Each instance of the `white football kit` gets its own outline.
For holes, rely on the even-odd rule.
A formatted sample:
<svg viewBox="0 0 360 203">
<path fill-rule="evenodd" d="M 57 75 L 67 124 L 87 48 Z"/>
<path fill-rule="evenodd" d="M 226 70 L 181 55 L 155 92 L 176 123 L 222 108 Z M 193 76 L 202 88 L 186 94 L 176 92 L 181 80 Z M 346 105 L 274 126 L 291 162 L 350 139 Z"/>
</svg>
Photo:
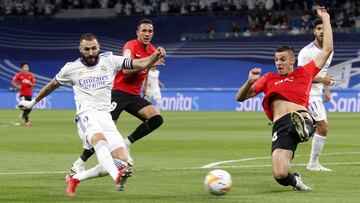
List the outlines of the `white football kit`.
<svg viewBox="0 0 360 203">
<path fill-rule="evenodd" d="M 309 104 L 308 108 L 309 112 L 313 117 L 316 121 L 327 120 L 326 112 L 325 109 L 322 98 L 323 90 L 324 85 L 321 83 L 312 83 L 309 100 Z M 315 56 L 321 51 L 321 49 L 317 47 L 315 43 L 313 42 L 312 42 L 303 48 L 302 48 L 298 55 L 298 66 L 302 66 L 305 65 L 310 62 L 313 58 Z M 333 52 L 329 57 L 326 63 L 319 73 L 315 76 L 318 77 L 322 77 L 322 78 L 326 76 L 333 57 Z"/>
<path fill-rule="evenodd" d="M 150 69 L 148 73 L 147 86 L 146 96 L 147 100 L 151 101 L 153 98 L 156 102 L 156 106 L 159 111 L 161 107 L 161 103 L 162 97 L 161 92 L 159 84 L 159 79 L 160 71 L 156 69 L 154 70 Z"/>
<path fill-rule="evenodd" d="M 62 85 L 67 83 L 73 85 L 75 104 L 76 102 L 76 117 L 78 130 L 80 138 L 82 139 L 84 148 L 88 149 L 92 148 L 91 144 L 91 137 L 96 133 L 103 133 L 107 140 L 111 151 L 119 147 L 125 147 L 124 142 L 114 123 L 110 114 L 111 98 L 111 90 L 115 76 L 120 69 L 130 69 L 131 67 L 132 59 L 114 55 L 110 52 L 106 52 L 99 55 L 98 63 L 93 66 L 87 66 L 82 63 L 80 59 L 66 64 L 54 78 Z"/>
</svg>

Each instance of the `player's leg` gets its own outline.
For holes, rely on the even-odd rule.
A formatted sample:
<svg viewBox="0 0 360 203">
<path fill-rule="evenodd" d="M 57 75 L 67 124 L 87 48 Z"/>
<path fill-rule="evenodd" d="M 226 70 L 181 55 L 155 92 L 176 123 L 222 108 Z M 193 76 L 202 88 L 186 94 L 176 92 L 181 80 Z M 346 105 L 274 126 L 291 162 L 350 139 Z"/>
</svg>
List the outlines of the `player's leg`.
<svg viewBox="0 0 360 203">
<path fill-rule="evenodd" d="M 32 127 L 32 124 L 29 119 L 29 115 L 32 109 L 25 109 L 24 111 L 23 109 L 22 119 L 26 126 L 28 127 Z M 30 96 L 24 96 L 24 99 L 28 101 L 31 101 L 32 99 L 32 97 Z"/>
<path fill-rule="evenodd" d="M 287 185 L 295 186 L 296 184 L 296 180 L 294 175 L 290 173 L 291 165 L 291 161 L 293 154 L 294 153 L 290 150 L 282 149 L 278 148 L 273 151 L 272 156 L 272 168 L 273 176 L 278 183 L 284 186 L 289 186 Z"/>
<path fill-rule="evenodd" d="M 78 159 L 74 162 L 72 167 L 71 168 L 71 173 L 74 174 L 81 172 L 85 170 L 85 163 L 95 152 L 96 151 L 92 148 L 89 149 L 85 148 L 84 149 L 82 153 Z M 116 124 L 116 122 L 120 115 L 122 111 L 124 103 L 121 101 L 122 95 L 119 94 L 118 91 L 114 91 L 112 92 L 111 113 L 112 119 Z M 74 120 L 77 122 L 76 120 L 78 119 Z"/>
<path fill-rule="evenodd" d="M 291 114 L 288 114 L 274 122 L 272 133 L 273 133 L 272 140 L 272 165 L 273 175 L 276 181 L 280 184 L 284 186 L 290 185 L 299 190 L 310 190 L 310 188 L 303 183 L 301 177 L 298 173 L 291 173 L 291 161 L 293 157 L 298 144 L 299 140 L 295 127 L 292 123 Z"/>
<path fill-rule="evenodd" d="M 70 169 L 70 175 L 72 175 L 85 171 L 85 164 L 86 162 L 95 152 L 94 148 L 88 143 L 84 142 L 86 143 L 83 143 L 83 148 L 84 148 L 82 153 L 73 163 L 71 168 Z M 76 116 L 75 121 L 75 123 L 78 123 L 80 118 L 81 117 Z M 81 130 L 80 132 L 79 130 L 79 135 L 82 134 Z"/>
<path fill-rule="evenodd" d="M 125 142 L 128 146 L 145 136 L 147 135 L 156 129 L 163 123 L 163 119 L 159 112 L 157 110 L 151 103 L 144 99 L 140 97 L 138 97 L 135 101 L 127 106 L 125 110 L 131 114 L 137 117 L 143 121 L 135 130 L 135 131 L 130 134 L 125 140 Z"/>
<path fill-rule="evenodd" d="M 316 122 L 316 126 L 314 136 L 312 141 L 312 145 L 310 157 L 309 161 L 306 167 L 308 170 L 315 171 L 330 171 L 332 170 L 325 167 L 324 167 L 320 164 L 319 159 L 325 145 L 327 137 L 327 131 L 328 127 L 327 122 L 327 117 L 324 105 L 323 104 L 321 97 L 312 97 L 309 102 L 309 113 L 312 115 Z"/>
<path fill-rule="evenodd" d="M 70 170 L 71 172 L 71 174 L 76 174 L 81 172 L 85 170 L 85 164 L 86 162 L 95 152 L 94 148 L 87 149 L 85 148 L 80 156 L 77 160 L 75 160 Z"/>
<path fill-rule="evenodd" d="M 117 183 L 117 190 L 123 190 L 125 186 L 126 179 L 132 175 L 132 170 L 128 168 L 126 162 L 127 162 L 126 151 L 125 145 L 121 139 L 121 135 L 112 133 L 112 135 L 110 130 L 110 133 L 105 135 L 105 137 L 108 143 L 114 162 L 118 169 L 118 174 L 115 180 Z M 108 173 L 100 163 L 94 167 L 72 175 L 68 175 L 66 178 L 68 185 L 67 192 L 69 196 L 75 196 L 75 191 L 76 187 L 79 182 L 84 180 L 108 175 Z"/>
<path fill-rule="evenodd" d="M 128 153 L 122 136 L 117 129 L 116 125 L 112 122 L 103 122 L 102 125 L 106 138 L 108 141 L 109 148 L 111 152 L 111 154 L 114 160 L 114 162 L 118 169 L 118 174 L 116 180 L 115 178 L 116 184 L 116 186 L 119 191 L 124 190 L 126 181 L 128 177 L 132 176 L 133 168 L 129 166 Z"/>
<path fill-rule="evenodd" d="M 78 125 L 79 135 L 83 141 L 84 145 L 88 145 L 92 146 L 95 150 L 96 155 L 99 163 L 106 172 L 116 181 L 120 172 L 119 169 L 115 163 L 115 160 L 112 156 L 111 151 L 113 151 L 113 145 L 110 146 L 107 138 L 104 133 L 109 126 L 113 128 L 109 130 L 117 129 L 110 116 L 107 112 L 99 112 L 95 111 L 93 112 L 88 112 L 81 114 L 78 118 L 77 127 Z M 80 180 L 69 176 L 68 181 L 68 186 L 66 191 L 68 196 L 75 196 L 75 191 L 76 187 Z M 123 150 L 125 151 L 125 145 L 123 142 Z M 123 139 L 118 136 L 120 140 Z M 105 122 L 108 125 L 104 125 Z M 90 148 L 89 146 L 85 148 Z M 126 166 L 128 164 L 125 162 Z"/>
</svg>

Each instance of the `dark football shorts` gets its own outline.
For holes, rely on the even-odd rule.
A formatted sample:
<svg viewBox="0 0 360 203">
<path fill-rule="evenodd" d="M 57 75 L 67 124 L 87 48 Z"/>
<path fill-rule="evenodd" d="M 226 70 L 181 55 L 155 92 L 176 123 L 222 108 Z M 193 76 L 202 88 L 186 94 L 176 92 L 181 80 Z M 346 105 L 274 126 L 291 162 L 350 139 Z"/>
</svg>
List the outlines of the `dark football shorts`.
<svg viewBox="0 0 360 203">
<path fill-rule="evenodd" d="M 295 153 L 297 146 L 300 141 L 300 139 L 294 125 L 291 120 L 290 113 L 285 115 L 276 121 L 275 122 L 273 126 L 272 135 L 272 152 L 276 149 L 278 148 L 291 150 Z"/>
<path fill-rule="evenodd" d="M 139 95 L 130 94 L 119 90 L 112 90 L 111 107 L 111 112 L 112 118 L 113 120 L 117 120 L 123 110 L 137 117 L 141 120 L 143 120 L 138 113 L 138 111 L 145 107 L 149 105 L 153 105 L 150 102 L 143 98 Z"/>
</svg>

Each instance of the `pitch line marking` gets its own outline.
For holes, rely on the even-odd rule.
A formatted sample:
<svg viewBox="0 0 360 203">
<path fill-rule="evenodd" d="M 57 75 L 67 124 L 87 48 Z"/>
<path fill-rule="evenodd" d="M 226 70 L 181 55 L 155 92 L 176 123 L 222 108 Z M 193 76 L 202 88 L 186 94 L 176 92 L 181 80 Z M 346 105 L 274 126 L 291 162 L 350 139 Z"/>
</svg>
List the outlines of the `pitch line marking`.
<svg viewBox="0 0 360 203">
<path fill-rule="evenodd" d="M 227 160 L 223 161 L 215 162 L 210 163 L 203 166 L 200 167 L 202 168 L 210 168 L 217 167 L 222 164 L 229 163 L 240 162 L 256 160 L 266 159 L 270 159 L 271 157 L 269 156 L 267 157 L 260 157 L 246 158 L 235 160 Z M 339 155 L 359 154 L 360 154 L 360 152 L 336 152 L 334 153 L 326 153 L 322 154 L 322 156 Z M 295 155 L 296 157 L 305 156 L 310 156 L 310 154 L 306 155 Z"/>
<path fill-rule="evenodd" d="M 0 173 L 0 176 L 5 175 L 34 175 L 53 174 L 61 174 L 66 175 L 69 171 L 42 171 L 38 171 L 36 172 L 16 172 Z M 231 166 L 218 166 L 215 168 L 221 168 L 225 169 L 234 168 L 262 168 L 271 167 L 271 164 L 259 164 L 257 165 L 251 165 Z M 152 171 L 171 170 L 194 170 L 205 169 L 201 167 L 189 167 L 187 168 L 167 168 L 147 169 L 137 169 L 135 170 L 142 171 Z M 360 162 L 344 162 L 340 163 L 334 162 L 336 163 L 321 163 L 324 165 L 360 165 Z M 305 166 L 308 164 L 292 164 L 292 166 Z"/>
</svg>

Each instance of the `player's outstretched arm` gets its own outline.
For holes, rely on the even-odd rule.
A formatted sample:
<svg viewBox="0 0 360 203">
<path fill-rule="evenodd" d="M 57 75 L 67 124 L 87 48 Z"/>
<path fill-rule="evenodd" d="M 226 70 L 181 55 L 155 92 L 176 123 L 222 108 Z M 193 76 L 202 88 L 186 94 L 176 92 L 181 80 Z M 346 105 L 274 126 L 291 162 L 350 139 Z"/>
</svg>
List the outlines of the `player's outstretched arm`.
<svg viewBox="0 0 360 203">
<path fill-rule="evenodd" d="M 166 54 L 165 49 L 161 47 L 158 47 L 155 52 L 151 55 L 145 58 L 139 59 L 134 59 L 132 63 L 133 70 L 125 70 L 124 68 L 124 73 L 133 72 L 139 71 L 151 68 L 153 66 L 164 65 L 164 58 Z"/>
<path fill-rule="evenodd" d="M 250 70 L 248 79 L 237 92 L 236 97 L 237 101 L 244 101 L 256 95 L 256 93 L 255 88 L 252 87 L 253 83 L 260 77 L 260 74 L 262 70 L 259 68 L 254 68 Z"/>
<path fill-rule="evenodd" d="M 19 104 L 18 107 L 21 109 L 29 109 L 33 106 L 39 101 L 48 95 L 53 91 L 60 86 L 60 85 L 54 77 L 48 84 L 42 88 L 36 97 L 31 101 L 22 100 Z"/>
<path fill-rule="evenodd" d="M 314 61 L 317 67 L 321 69 L 325 64 L 331 54 L 333 50 L 333 34 L 331 26 L 330 17 L 327 11 L 324 7 L 319 7 L 318 6 L 317 11 L 318 16 L 322 19 L 323 25 L 323 47 L 321 51 L 315 56 Z"/>
</svg>

